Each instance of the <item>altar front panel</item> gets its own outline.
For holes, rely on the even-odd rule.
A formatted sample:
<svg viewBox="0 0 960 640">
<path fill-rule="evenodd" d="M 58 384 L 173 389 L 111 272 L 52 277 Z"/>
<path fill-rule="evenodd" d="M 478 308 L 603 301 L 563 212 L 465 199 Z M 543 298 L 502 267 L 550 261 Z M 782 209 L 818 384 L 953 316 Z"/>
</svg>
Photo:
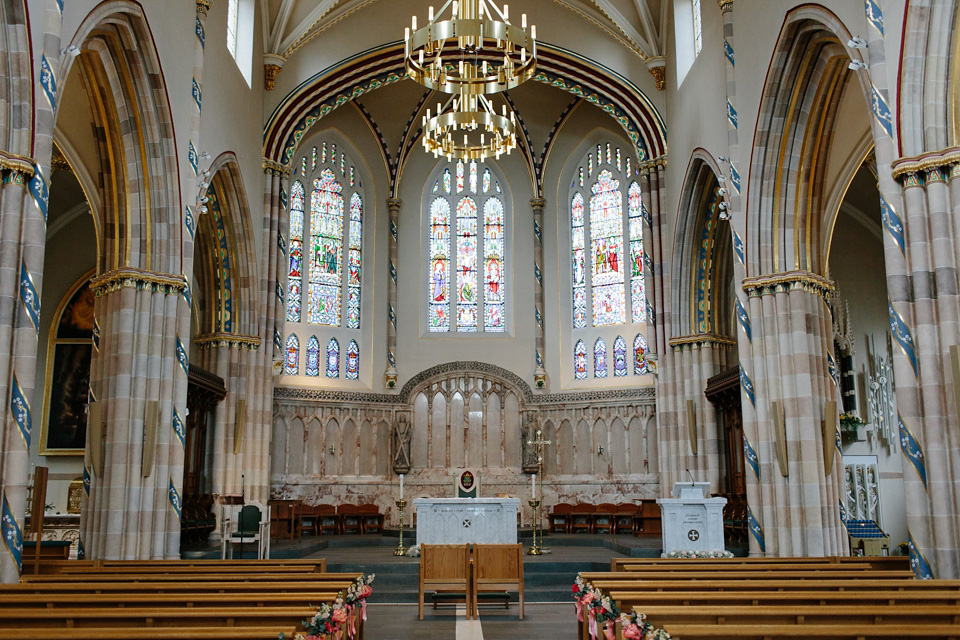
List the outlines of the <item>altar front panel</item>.
<svg viewBox="0 0 960 640">
<path fill-rule="evenodd" d="M 413 501 L 417 516 L 417 544 L 452 544 L 473 543 L 506 544 L 517 542 L 517 516 L 520 500 L 515 498 L 420 498 Z"/>
</svg>

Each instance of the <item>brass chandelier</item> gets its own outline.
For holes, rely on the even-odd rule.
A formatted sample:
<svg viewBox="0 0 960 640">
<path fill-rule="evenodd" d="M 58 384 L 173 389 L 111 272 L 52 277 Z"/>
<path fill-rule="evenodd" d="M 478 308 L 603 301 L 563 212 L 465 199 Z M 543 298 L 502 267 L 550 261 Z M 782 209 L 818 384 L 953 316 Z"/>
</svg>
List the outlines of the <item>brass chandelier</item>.
<svg viewBox="0 0 960 640">
<path fill-rule="evenodd" d="M 499 116 L 487 95 L 513 89 L 532 77 L 536 68 L 536 27 L 531 25 L 528 31 L 526 14 L 521 15 L 521 26 L 510 24 L 508 4 L 500 8 L 491 0 L 448 0 L 436 15 L 430 6 L 426 25 L 418 30 L 416 15 L 412 19 L 411 27 L 405 29 L 405 68 L 409 77 L 425 87 L 453 95 L 446 103 L 438 106 L 437 113 L 423 118 L 424 146 L 427 151 L 450 158 L 479 159 L 508 153 L 517 145 L 513 117 L 507 118 L 505 106 Z"/>
</svg>

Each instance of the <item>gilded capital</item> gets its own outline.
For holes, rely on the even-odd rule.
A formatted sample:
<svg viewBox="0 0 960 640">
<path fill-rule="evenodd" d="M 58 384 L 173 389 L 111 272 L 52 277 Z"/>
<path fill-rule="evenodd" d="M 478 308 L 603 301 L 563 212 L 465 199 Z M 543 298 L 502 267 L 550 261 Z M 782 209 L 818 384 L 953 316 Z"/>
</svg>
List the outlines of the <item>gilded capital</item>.
<svg viewBox="0 0 960 640">
<path fill-rule="evenodd" d="M 656 89 L 659 91 L 664 91 L 665 87 L 665 78 L 666 60 L 664 56 L 649 57 L 645 62 L 649 72 L 654 76 Z"/>
<path fill-rule="evenodd" d="M 264 64 L 264 82 L 265 90 L 270 91 L 274 90 L 276 77 L 281 70 L 280 66 L 273 64 Z"/>
<path fill-rule="evenodd" d="M 718 5 L 722 13 L 723 12 L 732 11 L 733 0 L 718 0 Z"/>
<path fill-rule="evenodd" d="M 265 173 L 277 175 L 281 177 L 289 177 L 292 171 L 290 167 L 286 165 L 264 158 L 262 160 L 262 167 Z"/>
<path fill-rule="evenodd" d="M 399 211 L 402 206 L 402 200 L 398 198 L 388 198 L 386 202 L 389 210 L 392 212 Z"/>
<path fill-rule="evenodd" d="M 197 13 L 206 16 L 210 8 L 210 0 L 196 0 L 196 9 Z"/>
<path fill-rule="evenodd" d="M 531 207 L 535 210 L 542 210 L 545 206 L 546 200 L 543 198 L 531 198 L 530 203 Z"/>
</svg>

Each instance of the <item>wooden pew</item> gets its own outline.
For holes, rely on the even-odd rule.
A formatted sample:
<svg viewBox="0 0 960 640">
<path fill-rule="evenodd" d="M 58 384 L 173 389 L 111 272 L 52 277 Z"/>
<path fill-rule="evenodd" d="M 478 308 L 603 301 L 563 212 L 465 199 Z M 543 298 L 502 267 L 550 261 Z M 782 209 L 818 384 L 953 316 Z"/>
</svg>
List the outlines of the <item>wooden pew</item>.
<svg viewBox="0 0 960 640">
<path fill-rule="evenodd" d="M 304 605 L 297 607 L 197 607 L 179 608 L 143 606 L 139 607 L 89 607 L 42 609 L 38 608 L 0 609 L 0 629 L 44 628 L 52 631 L 64 628 L 100 627 L 177 627 L 192 626 L 209 627 L 216 626 L 234 628 L 249 626 L 259 627 L 272 626 L 276 629 L 297 627 L 303 620 L 316 614 L 316 608 Z"/>
<path fill-rule="evenodd" d="M 878 569 L 909 569 L 909 558 L 905 556 L 861 557 L 846 557 L 828 556 L 824 557 L 760 557 L 738 558 L 633 558 L 630 557 L 611 558 L 611 571 L 622 571 L 626 565 L 637 568 L 662 566 L 671 569 L 691 566 L 718 567 L 781 565 L 803 566 L 828 564 L 834 566 L 865 566 Z"/>
<path fill-rule="evenodd" d="M 829 578 L 790 579 L 782 580 L 776 578 L 740 579 L 732 580 L 720 578 L 712 579 L 700 579 L 646 580 L 640 581 L 624 578 L 622 574 L 606 574 L 621 577 L 608 579 L 598 576 L 588 581 L 605 594 L 611 591 L 674 592 L 695 591 L 708 591 L 729 592 L 765 590 L 770 591 L 845 591 L 858 592 L 877 589 L 896 591 L 915 591 L 953 589 L 960 588 L 960 581 L 922 581 L 914 579 Z"/>
<path fill-rule="evenodd" d="M 177 569 L 189 567 L 207 570 L 216 569 L 220 571 L 309 571 L 321 573 L 326 572 L 326 562 L 325 558 L 309 559 L 273 559 L 267 560 L 245 559 L 222 560 L 216 559 L 156 560 L 133 561 L 125 560 L 52 560 L 42 561 L 40 568 L 43 574 L 74 573 L 96 569 L 103 571 L 107 569 L 134 569 L 142 571 L 170 568 Z"/>
<path fill-rule="evenodd" d="M 261 581 L 237 581 L 233 580 L 211 581 L 192 580 L 188 582 L 182 581 L 128 581 L 104 580 L 99 582 L 73 581 L 66 583 L 44 582 L 26 582 L 19 585 L 0 585 L 0 598 L 9 592 L 38 594 L 45 593 L 177 593 L 203 591 L 211 593 L 256 593 L 260 592 L 291 593 L 336 590 L 346 589 L 355 582 L 354 578 L 338 580 L 314 580 L 272 581 L 265 583 Z"/>
<path fill-rule="evenodd" d="M 50 640 L 51 636 L 59 640 L 101 640 L 108 638 L 115 640 L 220 640 L 226 638 L 241 640 L 276 640 L 281 632 L 285 638 L 293 638 L 300 625 L 285 627 L 270 626 L 264 627 L 241 627 L 231 628 L 226 632 L 222 626 L 210 627 L 201 627 L 195 626 L 158 628 L 154 627 L 94 627 L 78 629 L 58 628 L 53 636 L 50 629 L 13 628 L 3 630 L 2 637 L 13 638 L 20 640 Z"/>
<path fill-rule="evenodd" d="M 863 592 L 845 590 L 829 591 L 751 591 L 735 592 L 695 591 L 655 592 L 647 591 L 637 592 L 612 590 L 607 594 L 616 602 L 622 611 L 630 611 L 634 606 L 641 610 L 648 606 L 707 606 L 728 604 L 732 606 L 810 604 L 859 604 L 868 605 L 885 604 L 909 607 L 921 604 L 960 606 L 960 589 L 924 589 L 911 591 L 872 590 Z"/>
<path fill-rule="evenodd" d="M 27 593 L 4 593 L 0 600 L 0 610 L 11 608 L 45 608 L 49 609 L 110 606 L 123 607 L 139 606 L 196 608 L 230 606 L 265 607 L 294 607 L 334 601 L 340 590 L 318 590 L 313 591 L 278 593 L 264 592 L 223 594 L 198 591 L 171 593 L 48 593 L 41 594 Z"/>
<path fill-rule="evenodd" d="M 692 607 L 680 606 L 643 605 L 637 609 L 647 615 L 648 621 L 657 627 L 664 627 L 671 624 L 711 624 L 720 625 L 728 623 L 757 625 L 762 624 L 832 625 L 853 624 L 859 625 L 898 624 L 926 625 L 933 624 L 960 624 L 960 607 L 952 605 L 933 605 L 915 603 L 909 608 L 897 605 L 825 604 L 733 605 L 717 605 Z"/>
<path fill-rule="evenodd" d="M 478 594 L 485 592 L 503 592 L 517 590 L 519 599 L 519 621 L 524 619 L 524 588 L 523 553 L 521 544 L 478 544 L 474 544 L 472 564 L 473 573 L 472 586 L 473 601 L 472 606 L 474 613 L 478 615 Z"/>
<path fill-rule="evenodd" d="M 65 574 L 57 574 L 25 575 L 21 577 L 22 583 L 39 584 L 48 583 L 57 584 L 68 580 L 72 583 L 81 582 L 96 582 L 112 580 L 119 580 L 133 582 L 173 582 L 189 580 L 206 581 L 252 581 L 267 582 L 335 579 L 321 576 L 338 576 L 342 579 L 346 574 L 322 574 L 311 572 L 282 572 L 205 571 L 198 569 L 193 571 L 157 572 L 112 572 L 102 573 L 93 571 Z"/>
<path fill-rule="evenodd" d="M 676 640 L 768 640 L 782 638 L 801 640 L 869 640 L 915 638 L 923 638 L 943 640 L 960 640 L 960 627 L 955 625 L 878 625 L 867 627 L 860 625 L 803 626 L 799 625 L 742 625 L 730 624 L 718 625 L 672 624 L 664 628 Z"/>
<path fill-rule="evenodd" d="M 423 611 L 425 592 L 430 591 L 438 592 L 447 591 L 463 592 L 465 596 L 467 619 L 472 619 L 474 615 L 472 604 L 471 585 L 470 544 L 449 545 L 437 544 L 422 544 L 419 568 L 418 609 L 419 620 L 423 620 Z"/>
</svg>

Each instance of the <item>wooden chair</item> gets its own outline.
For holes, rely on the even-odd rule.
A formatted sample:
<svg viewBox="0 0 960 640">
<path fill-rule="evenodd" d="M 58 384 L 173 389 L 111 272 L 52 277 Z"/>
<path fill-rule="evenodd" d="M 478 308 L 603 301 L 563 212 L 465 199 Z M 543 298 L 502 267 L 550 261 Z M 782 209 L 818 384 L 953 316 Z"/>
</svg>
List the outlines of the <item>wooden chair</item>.
<svg viewBox="0 0 960 640">
<path fill-rule="evenodd" d="M 595 505 L 584 503 L 577 503 L 573 508 L 572 515 L 571 532 L 574 533 L 581 531 L 588 533 L 592 533 L 592 517 L 596 509 Z"/>
<path fill-rule="evenodd" d="M 234 545 L 252 543 L 256 544 L 258 558 L 269 558 L 270 546 L 269 526 L 270 522 L 270 507 L 252 503 L 242 506 L 236 505 L 223 519 L 223 529 L 221 549 L 221 559 L 232 558 Z"/>
<path fill-rule="evenodd" d="M 316 506 L 310 505 L 301 505 L 299 511 L 297 522 L 297 533 L 298 539 L 305 533 L 312 535 L 319 535 L 318 524 L 319 518 L 318 518 Z"/>
<path fill-rule="evenodd" d="M 375 504 L 368 503 L 359 505 L 358 510 L 360 518 L 361 533 L 381 533 L 383 528 L 384 515 L 379 512 L 379 507 Z"/>
<path fill-rule="evenodd" d="M 609 533 L 613 533 L 615 525 L 615 516 L 617 509 L 616 505 L 609 503 L 602 503 L 596 506 L 596 511 L 591 518 L 591 529 L 593 533 L 598 533 L 602 532 Z"/>
<path fill-rule="evenodd" d="M 524 585 L 522 544 L 474 544 L 473 567 L 473 610 L 476 616 L 478 612 L 478 597 L 480 592 L 503 592 L 517 590 L 519 597 L 519 619 L 523 621 L 524 611 Z"/>
<path fill-rule="evenodd" d="M 317 515 L 318 523 L 318 531 L 321 536 L 326 532 L 335 535 L 340 532 L 340 517 L 335 506 L 328 504 L 315 505 L 315 511 Z"/>
<path fill-rule="evenodd" d="M 554 533 L 569 533 L 571 525 L 571 516 L 573 509 L 573 505 L 566 503 L 559 503 L 554 506 L 552 512 L 548 515 L 549 521 L 549 532 Z"/>
<path fill-rule="evenodd" d="M 337 507 L 337 512 L 340 517 L 340 530 L 341 534 L 352 533 L 362 534 L 362 524 L 357 505 L 351 504 L 342 504 Z"/>
<path fill-rule="evenodd" d="M 617 510 L 615 516 L 615 524 L 614 533 L 632 533 L 634 529 L 634 517 L 639 510 L 640 506 L 632 503 L 621 503 L 617 505 Z"/>
<path fill-rule="evenodd" d="M 465 598 L 467 619 L 473 619 L 473 600 L 471 596 L 471 588 L 470 553 L 469 544 L 451 545 L 437 544 L 422 544 L 419 567 L 418 613 L 419 619 L 423 621 L 423 609 L 426 591 L 438 592 L 443 591 L 464 592 Z"/>
</svg>

